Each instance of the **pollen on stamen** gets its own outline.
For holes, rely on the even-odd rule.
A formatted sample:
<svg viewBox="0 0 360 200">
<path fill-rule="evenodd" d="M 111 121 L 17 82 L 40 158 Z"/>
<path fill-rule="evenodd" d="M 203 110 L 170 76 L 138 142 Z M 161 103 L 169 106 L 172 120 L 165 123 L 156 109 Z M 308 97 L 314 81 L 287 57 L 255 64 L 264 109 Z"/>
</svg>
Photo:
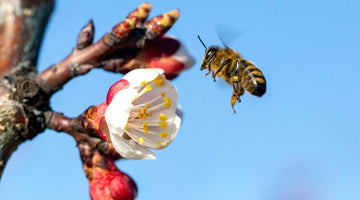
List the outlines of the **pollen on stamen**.
<svg viewBox="0 0 360 200">
<path fill-rule="evenodd" d="M 168 125 L 167 124 L 165 121 L 163 121 L 159 123 L 159 126 L 164 129 L 166 129 Z"/>
<path fill-rule="evenodd" d="M 164 106 L 165 108 L 169 108 L 171 105 L 171 99 L 167 97 L 165 97 L 163 101 L 164 102 Z"/>
<path fill-rule="evenodd" d="M 137 113 L 138 111 L 137 115 L 140 119 L 144 119 L 143 118 L 142 110 L 141 109 L 137 109 Z"/>
<path fill-rule="evenodd" d="M 150 85 L 146 85 L 145 88 L 143 88 L 133 100 L 132 102 L 133 102 L 143 95 L 147 92 L 152 90 L 152 87 Z"/>
<path fill-rule="evenodd" d="M 145 85 L 146 83 L 146 81 L 142 81 L 141 84 L 141 85 Z"/>
<path fill-rule="evenodd" d="M 162 78 L 159 74 L 154 80 L 156 86 L 159 87 L 163 86 L 164 82 L 163 76 Z"/>
<path fill-rule="evenodd" d="M 126 125 L 124 129 L 127 130 L 128 130 L 128 125 Z"/>
<path fill-rule="evenodd" d="M 149 104 L 146 104 L 144 108 L 144 110 L 147 110 L 149 108 Z"/>
<path fill-rule="evenodd" d="M 161 97 L 165 97 L 165 93 L 163 92 L 161 92 Z"/>
<path fill-rule="evenodd" d="M 169 133 L 167 132 L 161 132 L 160 135 L 161 139 L 162 138 L 168 137 Z"/>
<path fill-rule="evenodd" d="M 148 134 L 148 130 L 149 131 L 147 127 L 147 123 L 145 121 L 141 126 L 141 128 L 143 128 L 145 134 Z"/>
<path fill-rule="evenodd" d="M 137 115 L 139 118 L 140 119 L 145 119 L 149 116 L 152 116 L 152 113 L 148 112 L 147 113 L 149 106 L 149 104 L 146 104 L 143 109 L 137 109 Z"/>
<path fill-rule="evenodd" d="M 144 130 L 144 134 L 148 134 L 149 130 L 145 127 Z"/>
<path fill-rule="evenodd" d="M 146 91 L 151 91 L 152 89 L 150 85 L 146 85 L 145 88 Z"/>
<path fill-rule="evenodd" d="M 159 117 L 160 120 L 162 121 L 166 121 L 167 120 L 167 116 L 165 114 L 161 113 Z"/>
<path fill-rule="evenodd" d="M 140 137 L 138 137 L 137 140 L 139 145 L 142 145 L 144 142 L 144 138 Z"/>
</svg>

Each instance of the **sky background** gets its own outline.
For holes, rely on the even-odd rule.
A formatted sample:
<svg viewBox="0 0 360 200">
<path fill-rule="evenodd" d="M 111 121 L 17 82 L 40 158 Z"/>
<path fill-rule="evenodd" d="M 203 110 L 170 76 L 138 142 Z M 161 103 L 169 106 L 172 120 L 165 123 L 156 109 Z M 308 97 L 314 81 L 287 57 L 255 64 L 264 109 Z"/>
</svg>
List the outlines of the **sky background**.
<svg viewBox="0 0 360 200">
<path fill-rule="evenodd" d="M 359 1 L 266 1 L 262 0 L 248 1 L 193 1 L 185 0 L 179 1 L 158 0 L 151 1 L 153 8 L 150 17 L 158 15 L 176 8 L 181 10 L 180 18 L 168 33 L 178 36 L 198 62 L 172 82 L 179 90 L 179 100 L 185 115 L 178 136 L 168 148 L 156 152 L 157 160 L 134 161 L 126 160 L 116 162 L 120 169 L 130 175 L 137 183 L 139 190 L 137 199 L 154 200 L 204 199 L 209 200 L 227 199 L 268 200 L 360 200 L 360 137 L 359 94 L 360 52 Z M 75 141 L 68 135 L 47 130 L 31 141 L 21 144 L 18 149 L 11 157 L 3 175 L 0 187 L 0 200 L 41 199 L 89 199 L 88 182 L 84 174 Z M 95 21 L 96 40 L 144 1 L 118 1 L 114 0 L 100 1 L 72 1 L 58 0 L 49 24 L 38 61 L 40 71 L 61 60 L 71 52 L 80 29 L 91 19 Z M 204 48 L 195 36 L 200 35 L 208 46 L 221 44 L 215 28 L 218 24 L 228 28 L 220 30 L 230 42 L 230 47 L 242 53 L 245 58 L 254 62 L 263 72 L 267 81 L 267 92 L 261 99 L 245 93 L 241 103 L 236 105 L 237 114 L 233 114 L 230 104 L 232 88 L 222 81 L 215 82 L 209 77 L 204 77 L 205 71 L 200 71 L 201 60 L 204 54 Z M 79 77 L 71 81 L 50 100 L 52 108 L 74 118 L 91 105 L 97 105 L 104 101 L 108 88 L 123 76 L 96 69 L 85 76 Z"/>
</svg>

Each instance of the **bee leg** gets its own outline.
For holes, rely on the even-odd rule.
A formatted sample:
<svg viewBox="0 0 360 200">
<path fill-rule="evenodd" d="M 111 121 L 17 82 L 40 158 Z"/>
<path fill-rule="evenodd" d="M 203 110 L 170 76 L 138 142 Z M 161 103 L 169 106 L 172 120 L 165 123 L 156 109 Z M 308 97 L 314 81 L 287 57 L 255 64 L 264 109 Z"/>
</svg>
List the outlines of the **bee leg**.
<svg viewBox="0 0 360 200">
<path fill-rule="evenodd" d="M 234 106 L 236 102 L 236 101 L 241 102 L 240 96 L 233 93 L 231 100 L 231 104 L 234 114 L 236 114 L 236 110 L 235 110 Z"/>
<path fill-rule="evenodd" d="M 212 72 L 212 77 L 214 80 L 215 83 L 216 81 L 216 79 L 215 78 L 216 76 L 213 70 Z"/>
<path fill-rule="evenodd" d="M 241 100 L 240 97 L 244 92 L 243 87 L 242 89 L 241 84 L 239 76 L 233 76 L 232 78 L 233 92 L 231 100 L 232 109 L 233 109 L 235 115 L 236 112 L 234 108 L 234 106 L 237 100 L 240 104 Z"/>
<path fill-rule="evenodd" d="M 216 79 L 215 78 L 218 73 L 223 69 L 224 69 L 224 67 L 229 65 L 231 61 L 231 59 L 225 59 L 227 60 L 223 61 L 219 69 L 214 73 L 214 72 L 213 70 L 212 77 L 214 80 L 215 83 L 216 81 Z"/>
<path fill-rule="evenodd" d="M 211 72 L 211 70 L 209 66 L 208 71 L 205 75 L 206 76 L 210 74 Z"/>
</svg>

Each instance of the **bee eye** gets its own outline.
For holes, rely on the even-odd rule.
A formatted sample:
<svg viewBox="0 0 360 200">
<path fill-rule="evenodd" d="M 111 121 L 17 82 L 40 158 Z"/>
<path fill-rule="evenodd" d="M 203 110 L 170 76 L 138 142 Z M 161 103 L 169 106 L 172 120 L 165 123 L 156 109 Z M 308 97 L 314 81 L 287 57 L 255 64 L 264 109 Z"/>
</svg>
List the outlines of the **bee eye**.
<svg viewBox="0 0 360 200">
<path fill-rule="evenodd" d="M 210 58 L 208 57 L 214 57 L 216 52 L 216 49 L 210 49 L 207 53 L 205 58 L 208 59 Z"/>
</svg>

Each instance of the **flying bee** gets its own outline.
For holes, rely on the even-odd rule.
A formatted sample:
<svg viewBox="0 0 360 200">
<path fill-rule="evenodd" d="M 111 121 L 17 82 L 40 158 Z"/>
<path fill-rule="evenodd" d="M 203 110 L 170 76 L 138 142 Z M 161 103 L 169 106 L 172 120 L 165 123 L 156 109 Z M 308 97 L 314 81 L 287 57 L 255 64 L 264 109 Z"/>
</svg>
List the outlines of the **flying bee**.
<svg viewBox="0 0 360 200">
<path fill-rule="evenodd" d="M 263 74 L 258 67 L 255 66 L 255 64 L 241 57 L 240 53 L 230 48 L 225 45 L 225 49 L 218 46 L 212 46 L 208 48 L 206 46 L 198 35 L 199 40 L 205 48 L 205 55 L 202 61 L 201 70 L 208 69 L 206 76 L 212 72 L 212 78 L 216 81 L 216 76 L 217 76 L 223 79 L 228 83 L 232 85 L 233 89 L 233 93 L 231 99 L 231 105 L 235 114 L 236 112 L 234 106 L 236 101 L 241 102 L 240 96 L 243 95 L 244 91 L 245 90 L 251 94 L 260 97 L 266 92 L 266 82 L 265 78 Z"/>
</svg>

